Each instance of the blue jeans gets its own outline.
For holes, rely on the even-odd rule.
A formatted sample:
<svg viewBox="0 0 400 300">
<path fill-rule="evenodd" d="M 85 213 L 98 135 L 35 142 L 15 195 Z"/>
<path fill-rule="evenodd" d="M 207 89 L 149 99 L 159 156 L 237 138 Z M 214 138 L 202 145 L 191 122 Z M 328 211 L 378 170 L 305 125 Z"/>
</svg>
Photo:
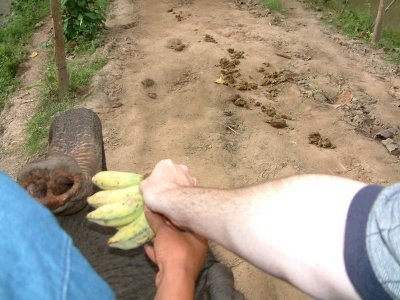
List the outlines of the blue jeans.
<svg viewBox="0 0 400 300">
<path fill-rule="evenodd" d="M 39 299 L 43 300 L 74 299 L 115 299 L 115 295 L 109 286 L 96 272 L 73 244 L 70 236 L 64 232 L 51 212 L 35 200 L 11 178 L 0 172 L 0 280 L 0 299 Z"/>
</svg>

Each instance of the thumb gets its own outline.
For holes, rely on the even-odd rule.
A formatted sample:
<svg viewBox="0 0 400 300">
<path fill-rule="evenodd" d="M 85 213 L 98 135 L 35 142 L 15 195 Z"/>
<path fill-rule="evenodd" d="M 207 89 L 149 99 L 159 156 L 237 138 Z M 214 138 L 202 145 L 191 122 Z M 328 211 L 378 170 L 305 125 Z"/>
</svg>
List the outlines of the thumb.
<svg viewBox="0 0 400 300">
<path fill-rule="evenodd" d="M 165 221 L 164 217 L 159 214 L 153 212 L 147 208 L 145 208 L 144 213 L 145 211 L 145 216 L 150 226 L 157 235 L 157 232 L 161 226 L 165 225 Z"/>
<path fill-rule="evenodd" d="M 144 247 L 144 249 L 146 253 L 146 254 L 151 261 L 155 264 L 157 264 L 156 259 L 154 247 L 147 244 Z"/>
</svg>

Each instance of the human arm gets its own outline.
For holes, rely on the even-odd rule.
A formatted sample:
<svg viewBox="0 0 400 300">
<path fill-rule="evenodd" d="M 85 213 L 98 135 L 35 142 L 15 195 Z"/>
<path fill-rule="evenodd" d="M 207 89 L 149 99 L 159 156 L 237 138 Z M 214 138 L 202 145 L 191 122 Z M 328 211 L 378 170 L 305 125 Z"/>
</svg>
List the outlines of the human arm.
<svg viewBox="0 0 400 300">
<path fill-rule="evenodd" d="M 159 300 L 174 299 L 184 300 L 189 299 L 194 299 L 195 285 L 196 280 L 206 257 L 207 247 L 207 240 L 196 234 L 182 231 L 174 226 L 163 217 L 148 210 L 146 210 L 146 217 L 150 225 L 153 229 L 155 233 L 155 237 L 153 241 L 153 246 L 146 245 L 145 250 L 149 258 L 158 265 L 159 271 L 156 277 L 156 281 L 157 291 L 155 299 Z"/>
<path fill-rule="evenodd" d="M 270 274 L 281 277 L 316 298 L 338 298 L 355 299 L 359 298 L 346 273 L 343 254 L 345 227 L 348 208 L 354 196 L 365 184 L 360 182 L 338 177 L 323 175 L 301 175 L 240 189 L 231 190 L 190 187 L 179 182 L 183 175 L 177 170 L 172 162 L 167 160 L 159 163 L 150 177 L 141 184 L 146 204 L 153 210 L 166 215 L 176 224 L 199 233 L 221 244 Z M 190 174 L 185 173 L 190 179 Z"/>
</svg>

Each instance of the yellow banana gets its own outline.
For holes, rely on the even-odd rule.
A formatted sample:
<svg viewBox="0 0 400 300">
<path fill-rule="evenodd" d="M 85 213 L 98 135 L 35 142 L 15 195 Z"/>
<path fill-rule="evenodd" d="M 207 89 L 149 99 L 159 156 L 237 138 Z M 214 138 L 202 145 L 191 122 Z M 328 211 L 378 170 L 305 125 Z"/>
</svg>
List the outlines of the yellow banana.
<svg viewBox="0 0 400 300">
<path fill-rule="evenodd" d="M 140 192 L 138 185 L 134 185 L 129 187 L 113 190 L 108 190 L 100 191 L 87 198 L 87 203 L 96 208 L 107 204 L 119 202 L 124 201 L 131 199 L 135 199 L 143 202 L 143 198 Z"/>
<path fill-rule="evenodd" d="M 87 215 L 87 219 L 90 221 L 104 226 L 117 227 L 123 226 L 128 224 L 135 220 L 143 211 L 144 208 L 142 199 L 137 198 L 124 201 L 117 202 L 104 205 L 91 212 Z"/>
<path fill-rule="evenodd" d="M 133 185 L 137 185 L 143 180 L 143 176 L 139 174 L 127 172 L 107 171 L 101 171 L 96 174 L 92 177 L 92 181 L 95 185 L 104 190 L 110 190 L 123 188 L 128 187 Z"/>
<path fill-rule="evenodd" d="M 148 224 L 143 210 L 139 217 L 131 223 L 119 229 L 116 234 L 109 239 L 108 243 L 110 247 L 118 248 L 126 250 L 129 249 L 133 249 L 141 246 L 150 240 L 154 237 L 154 233 Z"/>
</svg>

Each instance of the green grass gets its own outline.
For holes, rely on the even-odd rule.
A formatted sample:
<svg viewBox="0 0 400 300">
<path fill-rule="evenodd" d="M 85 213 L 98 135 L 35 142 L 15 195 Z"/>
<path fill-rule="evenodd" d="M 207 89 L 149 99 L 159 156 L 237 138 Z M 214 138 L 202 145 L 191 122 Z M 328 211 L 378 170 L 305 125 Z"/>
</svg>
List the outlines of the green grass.
<svg viewBox="0 0 400 300">
<path fill-rule="evenodd" d="M 337 17 L 332 19 L 331 23 L 335 25 L 344 31 L 348 35 L 352 37 L 359 37 L 363 36 L 369 38 L 371 33 L 370 29 L 372 22 L 371 16 L 368 11 L 363 11 L 345 10 L 342 14 Z"/>
<path fill-rule="evenodd" d="M 71 107 L 73 103 L 64 101 L 62 102 L 52 102 L 45 106 L 43 104 L 28 123 L 27 128 L 28 134 L 26 151 L 29 156 L 32 156 L 36 154 L 44 151 L 47 145 L 48 138 L 49 132 L 49 125 L 54 115 L 59 112 L 63 111 Z"/>
<path fill-rule="evenodd" d="M 27 54 L 24 47 L 26 42 L 29 40 L 35 30 L 35 25 L 49 14 L 49 0 L 19 0 L 14 2 L 12 9 L 13 13 L 9 18 L 4 27 L 0 28 L 0 112 L 4 107 L 6 98 L 14 91 L 20 82 L 16 75 L 18 66 L 24 61 L 26 60 Z"/>
<path fill-rule="evenodd" d="M 385 30 L 383 34 L 383 37 L 381 41 L 379 46 L 380 46 L 387 50 L 386 52 L 388 60 L 398 65 L 400 65 L 400 52 L 395 49 L 400 49 L 400 32 L 395 31 L 391 30 Z"/>
<path fill-rule="evenodd" d="M 395 49 L 400 47 L 400 32 L 385 28 L 381 39 L 377 46 L 370 44 L 375 16 L 372 16 L 368 8 L 362 9 L 354 9 L 343 5 L 344 1 L 332 0 L 328 1 L 322 0 L 309 0 L 313 5 L 323 11 L 325 21 L 341 29 L 344 33 L 353 38 L 361 39 L 372 47 L 383 48 L 385 51 L 387 59 L 397 65 L 400 65 L 400 53 Z"/>
<path fill-rule="evenodd" d="M 47 144 L 49 132 L 49 127 L 55 114 L 66 110 L 73 107 L 75 103 L 82 101 L 79 95 L 84 94 L 94 75 L 99 70 L 107 63 L 107 57 L 101 56 L 91 60 L 88 56 L 91 52 L 92 47 L 86 44 L 87 48 L 86 52 L 80 50 L 80 55 L 77 55 L 73 61 L 68 62 L 68 68 L 70 80 L 69 92 L 61 101 L 57 99 L 57 81 L 56 70 L 54 60 L 50 61 L 44 71 L 44 80 L 39 107 L 27 126 L 27 132 L 26 151 L 29 157 L 45 151 Z"/>
<path fill-rule="evenodd" d="M 278 12 L 282 11 L 283 7 L 282 2 L 282 0 L 263 0 L 266 7 L 272 11 L 278 11 Z"/>
<path fill-rule="evenodd" d="M 47 144 L 50 124 L 55 114 L 73 107 L 75 103 L 82 101 L 81 95 L 84 95 L 91 80 L 95 73 L 107 63 L 107 57 L 90 57 L 102 43 L 100 32 L 93 40 L 89 40 L 81 38 L 67 43 L 66 48 L 69 54 L 73 54 L 74 59 L 68 62 L 68 68 L 70 80 L 69 91 L 63 99 L 57 99 L 57 79 L 54 59 L 50 60 L 43 71 L 43 79 L 40 85 L 41 95 L 36 113 L 28 122 L 26 130 L 26 152 L 30 157 L 44 151 Z M 12 7 L 12 14 L 7 21 L 4 27 L 0 28 L 0 112 L 6 104 L 6 99 L 16 88 L 20 82 L 17 76 L 17 70 L 19 65 L 27 59 L 27 53 L 25 48 L 35 30 L 35 25 L 50 14 L 50 0 L 14 0 Z M 102 8 L 106 7 L 108 0 L 98 0 Z M 0 135 L 4 129 L 0 123 Z M 53 45 L 43 45 L 43 48 L 47 48 Z M 49 53 L 49 57 L 54 57 L 54 53 Z"/>
<path fill-rule="evenodd" d="M 71 75 L 70 78 L 70 88 L 72 92 L 78 92 L 82 87 L 86 87 L 90 82 L 95 73 L 99 70 L 107 63 L 108 59 L 105 57 L 100 57 L 92 61 L 87 62 L 84 58 L 82 59 L 77 59 L 71 62 L 69 65 Z"/>
</svg>

